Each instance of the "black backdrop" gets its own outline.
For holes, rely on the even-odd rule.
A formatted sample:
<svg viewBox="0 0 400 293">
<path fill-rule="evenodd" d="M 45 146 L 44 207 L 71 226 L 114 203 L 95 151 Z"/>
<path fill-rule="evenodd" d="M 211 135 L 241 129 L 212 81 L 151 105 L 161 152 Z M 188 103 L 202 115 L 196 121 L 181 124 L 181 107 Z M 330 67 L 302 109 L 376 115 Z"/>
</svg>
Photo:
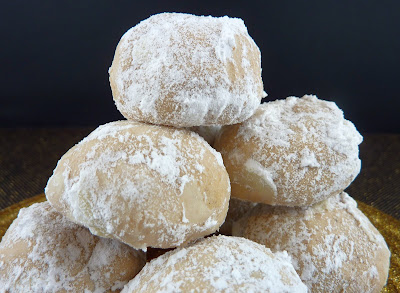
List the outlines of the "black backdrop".
<svg viewBox="0 0 400 293">
<path fill-rule="evenodd" d="M 3 1 L 0 8 L 1 64 L 0 127 L 73 126 L 94 126 L 122 118 L 114 105 L 108 80 L 108 68 L 111 64 L 115 48 L 121 36 L 127 29 L 153 14 L 165 11 L 187 12 L 196 14 L 217 16 L 228 15 L 244 19 L 250 34 L 261 49 L 264 87 L 268 95 L 267 100 L 273 100 L 292 95 L 314 94 L 323 99 L 335 101 L 344 111 L 346 118 L 354 122 L 360 132 L 400 132 L 400 103 L 398 99 L 400 54 L 400 1 L 245 1 L 238 3 L 231 1 L 113 1 L 109 0 L 87 1 Z"/>
</svg>

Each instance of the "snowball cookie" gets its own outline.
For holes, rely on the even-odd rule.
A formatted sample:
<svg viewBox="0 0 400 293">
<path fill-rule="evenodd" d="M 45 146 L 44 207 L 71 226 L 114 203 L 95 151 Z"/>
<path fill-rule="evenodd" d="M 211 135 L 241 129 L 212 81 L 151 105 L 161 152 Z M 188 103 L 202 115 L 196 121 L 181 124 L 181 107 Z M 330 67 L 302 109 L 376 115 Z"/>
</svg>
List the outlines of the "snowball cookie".
<svg viewBox="0 0 400 293">
<path fill-rule="evenodd" d="M 123 288 L 122 293 L 145 292 L 276 292 L 307 292 L 307 289 L 294 270 L 287 253 L 273 253 L 263 246 L 243 238 L 223 236 L 222 235 L 205 238 L 191 246 L 174 250 L 163 255 L 147 264 L 139 274 Z"/>
<path fill-rule="evenodd" d="M 384 239 L 363 213 L 358 209 L 355 201 L 345 193 L 341 193 L 311 207 L 274 207 L 266 205 L 258 205 L 246 216 L 233 224 L 233 235 L 242 236 L 265 245 L 273 251 L 286 250 L 292 257 L 294 266 L 300 277 L 312 292 L 379 292 L 385 284 L 388 276 L 390 253 Z"/>
<path fill-rule="evenodd" d="M 111 88 L 116 106 L 125 118 L 149 123 L 185 127 L 220 124 L 224 125 L 241 122 L 253 114 L 264 95 L 261 74 L 261 59 L 259 49 L 247 32 L 247 28 L 241 19 L 225 17 L 198 16 L 175 13 L 162 13 L 150 17 L 129 30 L 122 37 L 117 47 L 112 65 L 109 71 Z"/>
<path fill-rule="evenodd" d="M 358 145 L 362 142 L 362 137 L 351 122 L 344 119 L 342 111 L 332 102 L 320 100 L 313 96 L 307 95 L 301 98 L 291 97 L 286 99 L 262 104 L 251 118 L 241 124 L 223 127 L 216 139 L 214 146 L 222 155 L 231 180 L 232 190 L 232 196 L 257 202 L 273 205 L 296 206 L 310 205 L 323 200 L 332 195 L 342 192 L 354 179 L 360 170 L 361 163 L 358 157 Z"/>
<path fill-rule="evenodd" d="M 147 246 L 162 248 L 175 247 L 215 232 L 223 222 L 226 216 L 230 195 L 230 182 L 220 154 L 213 149 L 197 134 L 188 130 L 128 121 L 117 121 L 99 127 L 62 157 L 48 182 L 45 192 L 48 199 L 55 208 L 66 215 L 70 219 L 87 227 L 96 235 L 117 239 L 133 247 L 145 250 Z"/>
<path fill-rule="evenodd" d="M 221 126 L 219 125 L 215 125 L 211 126 L 195 126 L 188 129 L 197 133 L 205 139 L 210 145 L 211 146 L 213 146 L 215 139 L 221 128 Z"/>
<path fill-rule="evenodd" d="M 123 286 L 138 273 L 145 263 L 145 258 L 143 252 L 134 250 L 130 247 L 115 240 L 101 238 L 93 235 L 85 228 L 69 221 L 46 202 L 32 205 L 28 208 L 21 209 L 17 218 L 8 229 L 0 244 L 0 292 L 120 292 Z"/>
<path fill-rule="evenodd" d="M 227 215 L 225 221 L 222 226 L 221 226 L 219 231 L 221 234 L 228 235 L 232 235 L 232 223 L 238 220 L 242 217 L 251 209 L 256 205 L 258 205 L 256 203 L 238 199 L 236 198 L 231 198 L 229 202 L 229 206 Z"/>
</svg>

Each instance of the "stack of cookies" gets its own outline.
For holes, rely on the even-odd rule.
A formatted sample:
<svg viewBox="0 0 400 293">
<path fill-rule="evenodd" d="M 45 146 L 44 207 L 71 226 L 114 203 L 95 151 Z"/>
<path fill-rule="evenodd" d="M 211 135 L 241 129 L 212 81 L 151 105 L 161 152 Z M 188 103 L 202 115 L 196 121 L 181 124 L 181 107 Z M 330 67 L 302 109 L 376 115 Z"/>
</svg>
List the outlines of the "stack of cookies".
<svg viewBox="0 0 400 293">
<path fill-rule="evenodd" d="M 7 292 L 23 291 L 64 292 L 161 292 L 305 292 L 340 291 L 361 292 L 379 292 L 387 278 L 390 253 L 383 238 L 358 209 L 354 201 L 343 191 L 359 173 L 358 145 L 363 140 L 352 123 L 344 119 L 342 112 L 334 103 L 320 100 L 314 96 L 296 97 L 260 104 L 265 94 L 261 77 L 261 55 L 257 46 L 249 35 L 242 20 L 226 17 L 217 18 L 174 13 L 162 13 L 146 19 L 125 33 L 117 47 L 112 65 L 109 71 L 111 88 L 116 106 L 127 120 L 113 122 L 100 126 L 66 153 L 59 161 L 45 189 L 48 202 L 23 209 L 0 243 L 0 285 Z M 144 254 L 148 247 L 172 250 L 144 265 Z M 220 230 L 226 235 L 204 237 Z"/>
<path fill-rule="evenodd" d="M 301 98 L 290 97 L 286 99 L 262 104 L 251 118 L 240 124 L 222 127 L 213 146 L 222 153 L 225 165 L 230 176 L 233 197 L 237 198 L 232 204 L 237 212 L 229 217 L 232 235 L 244 237 L 265 245 L 273 251 L 286 250 L 292 258 L 294 266 L 302 280 L 312 292 L 334 292 L 338 291 L 361 292 L 379 292 L 386 282 L 388 271 L 390 254 L 384 239 L 357 207 L 356 203 L 344 190 L 354 179 L 360 171 L 361 163 L 358 157 L 358 146 L 362 139 L 352 123 L 343 118 L 343 113 L 334 103 L 320 100 L 313 96 L 305 96 Z M 249 202 L 258 203 L 254 208 Z"/>
</svg>

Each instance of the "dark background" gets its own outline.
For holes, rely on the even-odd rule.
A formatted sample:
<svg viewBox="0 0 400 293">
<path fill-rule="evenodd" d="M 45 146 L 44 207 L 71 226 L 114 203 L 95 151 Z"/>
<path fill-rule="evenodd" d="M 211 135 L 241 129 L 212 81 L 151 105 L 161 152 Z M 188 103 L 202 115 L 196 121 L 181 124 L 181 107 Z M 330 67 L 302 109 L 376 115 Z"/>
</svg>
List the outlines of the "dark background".
<svg viewBox="0 0 400 293">
<path fill-rule="evenodd" d="M 240 3 L 229 1 L 121 1 L 101 0 L 97 1 L 3 1 L 0 10 L 1 64 L 0 127 L 94 126 L 122 118 L 114 105 L 108 80 L 108 69 L 111 64 L 117 43 L 126 30 L 153 14 L 166 11 L 184 12 L 205 15 L 241 17 L 245 22 L 250 33 L 262 52 L 263 79 L 268 101 L 291 95 L 315 94 L 322 99 L 335 101 L 344 112 L 346 118 L 352 121 L 361 132 L 387 132 L 400 133 L 400 102 L 398 97 L 400 56 L 400 1 L 244 1 Z"/>
</svg>

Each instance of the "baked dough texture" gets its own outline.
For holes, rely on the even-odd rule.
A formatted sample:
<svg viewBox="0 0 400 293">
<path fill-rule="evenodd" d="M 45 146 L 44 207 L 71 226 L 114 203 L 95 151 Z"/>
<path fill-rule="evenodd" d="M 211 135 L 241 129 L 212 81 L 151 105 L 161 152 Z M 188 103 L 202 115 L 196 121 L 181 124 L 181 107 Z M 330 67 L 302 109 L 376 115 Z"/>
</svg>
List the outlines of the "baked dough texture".
<svg viewBox="0 0 400 293">
<path fill-rule="evenodd" d="M 357 203 L 347 194 L 343 192 L 311 207 L 276 207 L 260 204 L 253 209 L 244 218 L 233 224 L 233 235 L 242 236 L 269 247 L 273 252 L 284 250 L 292 257 L 294 267 L 302 280 L 312 292 L 380 292 L 387 280 L 389 267 L 390 252 L 382 236 L 363 213 L 357 207 Z"/>
<path fill-rule="evenodd" d="M 145 292 L 253 292 L 307 292 L 307 289 L 294 270 L 287 253 L 273 253 L 268 249 L 261 245 L 243 238 L 231 237 L 221 235 L 203 239 L 191 246 L 177 249 L 167 253 L 148 263 L 138 275 L 123 288 L 122 293 Z"/>
<path fill-rule="evenodd" d="M 343 191 L 354 179 L 360 171 L 361 163 L 358 156 L 359 152 L 358 146 L 362 141 L 362 137 L 351 122 L 344 119 L 342 111 L 332 102 L 320 100 L 315 96 L 307 95 L 301 98 L 291 97 L 285 99 L 261 104 L 253 116 L 241 124 L 223 127 L 216 139 L 214 146 L 222 155 L 231 180 L 232 190 L 232 196 L 243 199 L 272 205 L 295 206 L 302 206 L 311 205 Z"/>
<path fill-rule="evenodd" d="M 112 65 L 109 70 L 111 87 L 115 104 L 124 117 L 131 120 L 178 127 L 185 127 L 220 124 L 224 125 L 238 123 L 253 115 L 264 94 L 261 76 L 261 57 L 259 49 L 248 33 L 246 27 L 241 19 L 225 17 L 198 16 L 178 13 L 161 13 L 150 17 L 129 30 L 123 35 L 117 47 Z"/>
<path fill-rule="evenodd" d="M 115 240 L 101 238 L 93 235 L 87 229 L 69 221 L 46 202 L 43 202 L 20 210 L 18 217 L 8 229 L 0 244 L 0 292 L 120 292 L 123 286 L 136 275 L 145 264 L 145 257 L 143 252 L 135 250 L 130 247 Z"/>
<path fill-rule="evenodd" d="M 147 124 L 130 121 L 117 121 L 100 126 L 78 144 L 69 150 L 59 161 L 45 189 L 47 198 L 53 206 L 73 221 L 88 227 L 93 234 L 104 237 L 117 239 L 133 247 L 145 250 L 147 246 L 162 248 L 169 248 L 178 246 L 215 232 L 223 222 L 226 216 L 230 195 L 230 182 L 220 154 L 213 149 L 197 134 L 188 130 Z"/>
</svg>

